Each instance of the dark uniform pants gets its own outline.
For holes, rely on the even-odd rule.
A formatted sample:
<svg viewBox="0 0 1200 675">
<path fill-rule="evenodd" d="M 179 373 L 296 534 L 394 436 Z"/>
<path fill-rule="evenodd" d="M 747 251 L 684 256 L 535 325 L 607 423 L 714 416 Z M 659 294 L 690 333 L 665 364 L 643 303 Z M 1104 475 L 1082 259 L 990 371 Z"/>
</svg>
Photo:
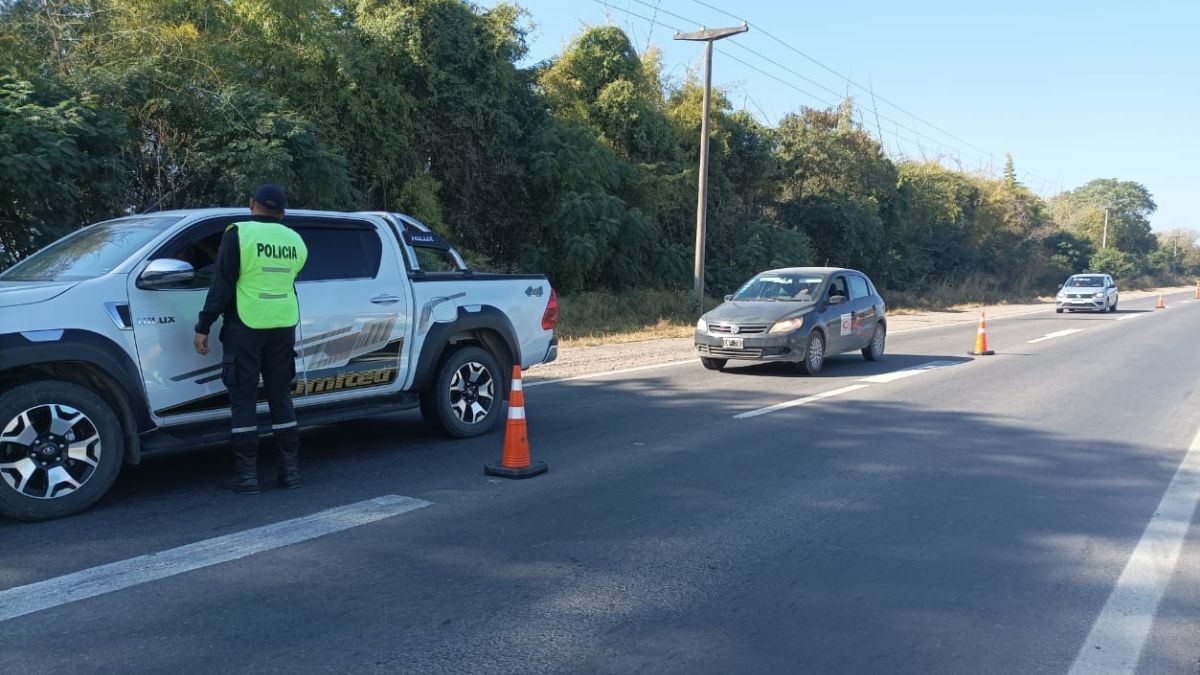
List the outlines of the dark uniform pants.
<svg viewBox="0 0 1200 675">
<path fill-rule="evenodd" d="M 259 380 L 261 375 L 270 412 L 273 431 L 283 451 L 293 450 L 299 443 L 292 397 L 293 383 L 295 379 L 295 328 L 253 329 L 235 321 L 229 321 L 221 331 L 224 354 L 222 366 L 222 380 L 227 388 L 231 406 L 233 446 L 236 453 L 243 454 L 256 454 L 258 425 L 256 407 L 259 397 Z"/>
</svg>

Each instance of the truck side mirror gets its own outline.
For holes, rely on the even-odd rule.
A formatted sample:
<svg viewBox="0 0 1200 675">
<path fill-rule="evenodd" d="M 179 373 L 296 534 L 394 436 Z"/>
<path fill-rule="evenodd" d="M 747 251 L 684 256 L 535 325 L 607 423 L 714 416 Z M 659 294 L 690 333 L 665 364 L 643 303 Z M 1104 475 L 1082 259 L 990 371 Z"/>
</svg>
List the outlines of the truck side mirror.
<svg viewBox="0 0 1200 675">
<path fill-rule="evenodd" d="M 138 277 L 137 287 L 142 289 L 155 290 L 185 287 L 193 282 L 195 278 L 195 270 L 190 263 L 177 259 L 163 258 L 151 261 Z"/>
</svg>

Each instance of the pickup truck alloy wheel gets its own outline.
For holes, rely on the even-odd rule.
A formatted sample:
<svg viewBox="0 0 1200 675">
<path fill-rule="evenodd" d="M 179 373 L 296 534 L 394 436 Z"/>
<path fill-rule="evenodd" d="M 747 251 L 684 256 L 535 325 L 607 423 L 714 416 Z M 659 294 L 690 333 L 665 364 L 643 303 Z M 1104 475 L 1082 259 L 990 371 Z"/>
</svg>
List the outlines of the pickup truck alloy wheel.
<svg viewBox="0 0 1200 675">
<path fill-rule="evenodd" d="M 44 381 L 19 386 L 0 394 L 0 514 L 25 520 L 41 520 L 70 514 L 90 506 L 106 492 L 116 477 L 122 461 L 123 439 L 119 423 L 110 406 L 94 392 L 73 383 Z"/>
<path fill-rule="evenodd" d="M 48 404 L 27 409 L 8 421 L 0 435 L 0 443 L 8 445 L 0 462 L 0 474 L 11 488 L 27 496 L 40 499 L 51 499 L 68 494 L 79 488 L 89 480 L 98 466 L 102 445 L 95 424 L 80 411 L 69 406 Z"/>
<path fill-rule="evenodd" d="M 500 402 L 506 387 L 506 380 L 496 358 L 488 351 L 478 346 L 470 345 L 455 348 L 443 357 L 428 389 L 421 394 L 421 411 L 427 423 L 453 437 L 466 438 L 482 435 L 493 429 L 500 419 Z"/>
<path fill-rule="evenodd" d="M 465 364 L 455 372 L 450 385 L 451 407 L 458 419 L 467 424 L 475 424 L 481 422 L 491 411 L 494 404 L 495 390 L 495 382 L 491 374 L 483 364 L 476 362 L 470 362 Z"/>
</svg>

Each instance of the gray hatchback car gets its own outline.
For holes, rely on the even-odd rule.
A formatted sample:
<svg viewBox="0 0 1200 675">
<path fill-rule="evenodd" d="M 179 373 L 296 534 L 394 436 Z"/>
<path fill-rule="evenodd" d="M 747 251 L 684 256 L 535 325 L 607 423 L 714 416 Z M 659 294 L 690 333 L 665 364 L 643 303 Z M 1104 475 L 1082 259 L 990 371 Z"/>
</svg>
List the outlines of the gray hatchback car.
<svg viewBox="0 0 1200 675">
<path fill-rule="evenodd" d="M 762 272 L 748 281 L 717 308 L 703 315 L 696 326 L 695 345 L 701 361 L 706 368 L 719 371 L 731 360 L 793 362 L 804 372 L 814 375 L 821 371 L 827 356 L 859 349 L 868 361 L 883 357 L 886 340 L 885 302 L 867 276 L 855 270 L 840 268 L 788 268 Z"/>
</svg>

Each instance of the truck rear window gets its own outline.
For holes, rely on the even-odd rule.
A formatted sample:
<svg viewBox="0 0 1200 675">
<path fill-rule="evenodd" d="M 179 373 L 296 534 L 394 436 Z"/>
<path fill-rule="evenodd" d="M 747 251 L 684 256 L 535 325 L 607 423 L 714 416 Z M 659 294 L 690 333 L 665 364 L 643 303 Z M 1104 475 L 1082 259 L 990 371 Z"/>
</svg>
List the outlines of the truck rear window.
<svg viewBox="0 0 1200 675">
<path fill-rule="evenodd" d="M 307 261 L 297 280 L 298 282 L 344 279 L 374 278 L 379 271 L 382 253 L 382 241 L 373 229 L 295 225 L 295 230 L 304 240 L 309 252 Z"/>
</svg>

